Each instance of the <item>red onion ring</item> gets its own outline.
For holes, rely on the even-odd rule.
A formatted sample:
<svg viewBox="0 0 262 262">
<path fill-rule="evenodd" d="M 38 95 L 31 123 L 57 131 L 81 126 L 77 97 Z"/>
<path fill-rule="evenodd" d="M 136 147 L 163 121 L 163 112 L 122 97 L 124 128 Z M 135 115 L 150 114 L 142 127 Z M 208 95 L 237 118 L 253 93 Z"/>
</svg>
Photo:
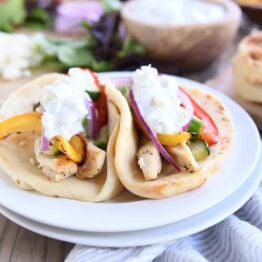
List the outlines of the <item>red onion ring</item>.
<svg viewBox="0 0 262 262">
<path fill-rule="evenodd" d="M 87 133 L 90 138 L 94 139 L 97 137 L 98 133 L 97 116 L 95 106 L 92 100 L 88 94 L 86 94 L 86 96 L 85 105 L 88 111 L 87 120 L 88 120 L 87 129 Z"/>
<path fill-rule="evenodd" d="M 192 104 L 191 101 L 187 95 L 183 90 L 184 89 L 179 88 L 178 91 L 178 97 L 181 101 L 183 106 L 184 106 L 188 113 L 188 117 L 183 121 L 181 125 L 182 129 L 182 131 L 186 131 L 188 129 L 193 117 L 194 113 L 194 109 Z"/>
<path fill-rule="evenodd" d="M 169 154 L 166 150 L 161 144 L 158 140 L 156 135 L 150 128 L 145 121 L 138 106 L 134 97 L 133 91 L 131 89 L 130 94 L 130 102 L 134 112 L 135 113 L 137 118 L 139 121 L 142 128 L 152 141 L 160 152 L 161 154 L 166 160 L 169 164 L 170 163 L 179 173 L 180 169 L 174 160 Z"/>
<path fill-rule="evenodd" d="M 41 143 L 41 152 L 48 151 L 49 149 L 49 140 L 45 137 L 44 132 L 44 130 L 42 130 Z"/>
</svg>

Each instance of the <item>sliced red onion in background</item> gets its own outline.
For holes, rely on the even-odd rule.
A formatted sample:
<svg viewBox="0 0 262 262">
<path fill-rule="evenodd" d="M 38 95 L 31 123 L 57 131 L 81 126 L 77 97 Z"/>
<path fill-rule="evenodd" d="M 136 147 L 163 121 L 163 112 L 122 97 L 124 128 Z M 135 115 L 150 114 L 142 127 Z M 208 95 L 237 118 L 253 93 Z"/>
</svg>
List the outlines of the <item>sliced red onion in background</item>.
<svg viewBox="0 0 262 262">
<path fill-rule="evenodd" d="M 178 98 L 181 100 L 182 104 L 185 108 L 188 113 L 188 117 L 181 123 L 182 130 L 185 131 L 188 129 L 193 117 L 194 111 L 193 106 L 190 100 L 186 94 L 180 87 L 178 90 Z"/>
<path fill-rule="evenodd" d="M 50 0 L 38 0 L 38 6 L 42 8 L 48 8 L 55 4 L 54 2 L 56 1 Z"/>
<path fill-rule="evenodd" d="M 127 36 L 127 31 L 123 23 L 120 23 L 118 30 L 119 37 L 122 42 L 124 42 Z"/>
<path fill-rule="evenodd" d="M 152 141 L 160 152 L 161 154 L 166 160 L 169 163 L 178 171 L 180 171 L 180 169 L 174 160 L 166 150 L 161 144 L 158 140 L 156 135 L 150 128 L 145 121 L 138 106 L 134 97 L 133 91 L 131 89 L 130 94 L 130 99 L 131 105 L 142 128 Z"/>
<path fill-rule="evenodd" d="M 131 87 L 133 85 L 133 81 L 131 77 L 125 76 L 121 76 L 123 77 L 112 77 L 110 78 L 114 85 L 118 88 L 125 86 L 127 87 Z"/>
<path fill-rule="evenodd" d="M 85 2 L 81 1 L 76 1 L 72 2 L 68 2 L 60 4 L 57 9 L 57 14 L 55 20 L 55 29 L 57 32 L 68 33 L 72 33 L 72 29 L 75 33 L 83 30 L 81 25 L 83 21 L 87 21 L 89 24 L 93 24 L 99 21 L 104 14 L 104 10 L 102 4 L 98 1 L 89 1 Z"/>
<path fill-rule="evenodd" d="M 57 17 L 55 21 L 55 31 L 61 33 L 79 33 L 84 32 L 84 29 L 79 25 L 82 23 L 76 20 L 73 20 L 69 18 L 65 17 Z"/>
<path fill-rule="evenodd" d="M 76 1 L 72 2 L 66 2 L 59 5 L 57 9 L 57 14 L 62 16 L 74 18 L 78 19 L 81 18 L 85 18 L 89 20 L 87 21 L 93 22 L 97 22 L 104 13 L 104 10 L 102 4 L 98 1 Z"/>
<path fill-rule="evenodd" d="M 41 152 L 44 152 L 49 150 L 49 140 L 45 137 L 44 132 L 44 130 L 42 130 L 41 143 Z"/>
<path fill-rule="evenodd" d="M 87 94 L 85 102 L 86 107 L 88 111 L 87 120 L 88 121 L 87 128 L 87 133 L 90 138 L 94 139 L 97 137 L 99 130 L 98 131 L 97 118 L 95 106 L 92 100 L 88 94 Z"/>
</svg>

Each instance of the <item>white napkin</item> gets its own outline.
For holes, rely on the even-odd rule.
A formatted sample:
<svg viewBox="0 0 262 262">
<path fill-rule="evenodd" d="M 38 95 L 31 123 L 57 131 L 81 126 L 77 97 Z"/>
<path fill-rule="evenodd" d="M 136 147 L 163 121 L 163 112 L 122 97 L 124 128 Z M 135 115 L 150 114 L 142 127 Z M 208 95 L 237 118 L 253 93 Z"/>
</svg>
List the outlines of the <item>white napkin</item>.
<svg viewBox="0 0 262 262">
<path fill-rule="evenodd" d="M 101 248 L 78 245 L 75 246 L 66 259 L 66 262 L 80 262 L 85 261 L 98 262 L 102 261 L 111 262 L 145 262 L 154 260 L 154 262 L 167 262 L 171 261 L 182 262 L 198 262 L 202 261 L 231 262 L 255 262 L 262 261 L 262 183 L 258 190 L 248 202 L 237 212 L 218 224 L 201 232 L 185 238 L 164 243 L 141 247 L 119 248 Z"/>
</svg>

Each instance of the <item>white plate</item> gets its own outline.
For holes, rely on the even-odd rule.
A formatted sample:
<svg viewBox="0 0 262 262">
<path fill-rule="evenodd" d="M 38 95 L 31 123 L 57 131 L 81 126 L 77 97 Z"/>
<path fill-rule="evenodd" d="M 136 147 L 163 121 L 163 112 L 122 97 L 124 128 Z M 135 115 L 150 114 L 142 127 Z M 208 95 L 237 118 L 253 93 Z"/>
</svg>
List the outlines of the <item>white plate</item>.
<svg viewBox="0 0 262 262">
<path fill-rule="evenodd" d="M 196 190 L 177 196 L 161 200 L 142 200 L 130 202 L 113 201 L 109 203 L 88 203 L 64 199 L 47 197 L 36 193 L 24 191 L 17 188 L 3 172 L 0 173 L 0 191 L 1 193 L 0 204 L 14 212 L 32 220 L 49 225 L 73 230 L 99 232 L 118 232 L 140 230 L 161 226 L 182 220 L 199 213 L 219 203 L 239 188 L 247 179 L 251 174 L 258 160 L 260 149 L 260 138 L 256 127 L 254 123 L 244 110 L 230 99 L 222 94 L 205 86 L 189 80 L 178 78 L 180 84 L 203 89 L 220 98 L 226 105 L 230 111 L 235 125 L 235 134 L 232 149 L 230 153 L 218 174 L 202 187 Z M 104 76 L 112 76 L 112 73 Z"/>
<path fill-rule="evenodd" d="M 211 208 L 198 214 L 184 220 L 169 225 L 147 230 L 118 233 L 102 233 L 82 232 L 63 229 L 49 226 L 32 221 L 16 214 L 1 206 L 0 207 L 0 212 L 5 216 L 14 222 L 30 230 L 42 235 L 56 239 L 69 242 L 92 246 L 105 247 L 117 247 L 140 246 L 154 244 L 184 237 L 201 231 L 221 221 L 239 209 L 252 195 L 254 193 L 260 182 L 262 177 L 262 154 L 257 166 L 249 178 L 238 190 L 223 201 Z"/>
</svg>

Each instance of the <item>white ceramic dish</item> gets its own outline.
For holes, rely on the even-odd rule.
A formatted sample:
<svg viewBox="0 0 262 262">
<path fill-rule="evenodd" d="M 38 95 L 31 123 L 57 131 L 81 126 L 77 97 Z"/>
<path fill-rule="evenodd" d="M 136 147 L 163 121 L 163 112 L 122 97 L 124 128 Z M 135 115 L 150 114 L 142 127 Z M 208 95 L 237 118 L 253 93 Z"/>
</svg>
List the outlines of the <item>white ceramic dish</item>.
<svg viewBox="0 0 262 262">
<path fill-rule="evenodd" d="M 196 190 L 177 196 L 160 200 L 144 200 L 124 202 L 120 197 L 108 203 L 89 203 L 57 198 L 53 198 L 41 195 L 37 193 L 29 192 L 18 189 L 4 173 L 0 171 L 0 190 L 1 194 L 0 203 L 1 205 L 18 214 L 30 219 L 44 224 L 71 230 L 98 232 L 118 232 L 140 230 L 161 226 L 180 221 L 200 213 L 217 204 L 222 201 L 239 188 L 249 177 L 254 169 L 258 159 L 261 145 L 259 135 L 256 126 L 244 110 L 231 100 L 222 94 L 205 86 L 189 80 L 178 78 L 180 84 L 203 89 L 220 98 L 226 105 L 230 111 L 235 125 L 235 134 L 233 144 L 231 151 L 218 174 L 202 187 Z M 102 74 L 105 77 L 110 77 L 119 73 Z"/>
<path fill-rule="evenodd" d="M 254 193 L 260 182 L 262 177 L 262 153 L 260 159 L 260 160 L 248 180 L 235 192 L 223 201 L 211 208 L 191 217 L 169 225 L 151 229 L 139 231 L 118 233 L 102 233 L 82 232 L 69 230 L 53 227 L 38 223 L 16 214 L 1 206 L 0 207 L 0 212 L 5 216 L 14 222 L 27 229 L 48 237 L 69 242 L 92 246 L 105 247 L 118 247 L 139 246 L 153 244 L 180 238 L 196 233 L 209 227 L 221 221 L 239 209 L 252 195 Z"/>
</svg>

